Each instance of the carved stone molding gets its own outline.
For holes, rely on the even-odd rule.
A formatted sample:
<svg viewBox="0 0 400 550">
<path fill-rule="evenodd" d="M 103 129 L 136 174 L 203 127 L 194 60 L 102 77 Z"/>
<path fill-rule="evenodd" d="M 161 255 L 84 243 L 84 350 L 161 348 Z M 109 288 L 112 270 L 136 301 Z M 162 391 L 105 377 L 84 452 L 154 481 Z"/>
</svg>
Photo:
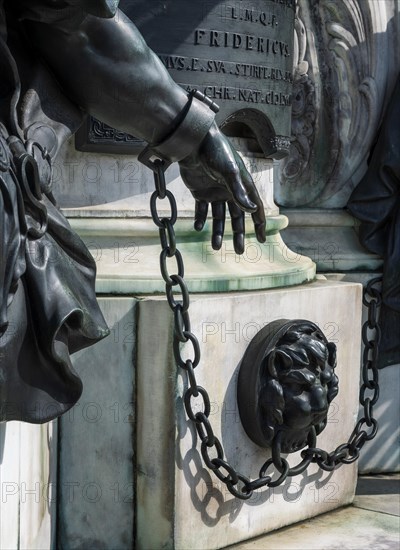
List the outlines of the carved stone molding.
<svg viewBox="0 0 400 550">
<path fill-rule="evenodd" d="M 113 153 L 117 152 L 121 154 L 137 154 L 145 147 L 146 143 L 140 139 L 115 129 L 100 121 L 93 117 L 88 116 L 85 122 L 78 131 L 75 138 L 76 148 L 81 151 L 86 152 L 90 152 Z"/>
<path fill-rule="evenodd" d="M 396 0 L 298 0 L 295 31 L 295 70 L 292 121 L 292 140 L 289 157 L 282 162 L 276 193 L 278 202 L 282 205 L 293 207 L 302 206 L 344 207 L 349 195 L 364 173 L 368 156 L 399 69 L 398 26 L 398 4 Z"/>
</svg>

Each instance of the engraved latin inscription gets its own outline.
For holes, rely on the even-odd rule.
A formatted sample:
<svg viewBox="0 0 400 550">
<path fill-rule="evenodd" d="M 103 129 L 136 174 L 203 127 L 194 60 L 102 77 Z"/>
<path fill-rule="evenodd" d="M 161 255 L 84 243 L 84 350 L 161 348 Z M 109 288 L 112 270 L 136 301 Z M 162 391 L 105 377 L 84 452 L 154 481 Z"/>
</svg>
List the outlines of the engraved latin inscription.
<svg viewBox="0 0 400 550">
<path fill-rule="evenodd" d="M 225 18 L 240 21 L 248 22 L 261 25 L 265 27 L 274 27 L 278 25 L 278 21 L 276 15 L 265 11 L 258 10 L 252 7 L 245 7 L 238 5 L 229 5 L 225 6 L 225 10 L 224 15 Z"/>
<path fill-rule="evenodd" d="M 224 77 L 224 82 L 216 82 L 206 78 L 200 85 L 201 77 L 196 79 L 196 87 L 213 100 L 233 101 L 250 104 L 261 104 L 273 106 L 290 107 L 292 99 L 289 88 L 293 82 L 293 75 L 291 71 L 291 45 L 274 30 L 279 26 L 279 18 L 275 13 L 261 10 L 258 6 L 232 2 L 224 7 L 222 19 L 229 20 L 237 27 L 237 31 L 200 27 L 193 29 L 192 46 L 200 48 L 202 52 L 209 50 L 210 57 L 183 55 L 172 55 L 159 53 L 160 59 L 168 69 L 179 72 L 204 73 L 208 75 L 219 75 Z M 264 31 L 249 33 L 250 27 L 256 29 L 256 25 L 265 27 Z M 188 90 L 192 89 L 193 85 L 184 84 L 186 79 L 180 78 L 179 83 Z M 227 57 L 228 59 L 213 58 L 212 51 L 219 52 L 217 57 Z M 236 50 L 239 54 L 233 55 L 226 50 Z M 285 3 L 286 6 L 291 5 L 290 1 Z M 256 81 L 260 82 L 260 86 L 255 85 Z"/>
<path fill-rule="evenodd" d="M 285 136 L 290 135 L 290 107 L 292 103 L 293 73 L 292 51 L 294 34 L 295 0 L 197 0 L 193 2 L 178 0 L 142 2 L 143 6 L 138 10 L 138 0 L 121 0 L 121 6 L 138 26 L 153 51 L 157 53 L 164 66 L 170 71 L 171 77 L 187 91 L 197 89 L 221 106 L 216 120 L 220 124 L 237 120 L 241 123 L 247 123 L 257 137 L 264 152 L 271 155 L 271 138 L 268 128 L 273 128 L 274 135 Z M 118 135 L 109 128 L 92 127 L 89 132 L 95 143 L 121 142 Z M 274 145 L 272 149 L 278 153 L 288 149 L 287 145 Z M 124 138 L 124 146 L 132 141 Z M 269 119 L 270 125 L 265 126 L 265 118 Z M 240 125 L 235 130 L 241 132 Z M 246 112 L 251 109 L 251 116 Z"/>
<path fill-rule="evenodd" d="M 248 63 L 240 63 L 211 59 L 192 57 L 160 54 L 159 57 L 167 69 L 171 70 L 200 72 L 230 75 L 258 80 L 264 80 L 281 81 L 293 83 L 293 74 L 289 71 L 265 65 L 259 65 Z"/>
<path fill-rule="evenodd" d="M 286 107 L 291 106 L 292 98 L 290 93 L 293 80 L 291 57 L 291 44 L 285 32 L 285 19 L 289 8 L 294 8 L 294 0 L 280 0 L 264 2 L 256 2 L 231 0 L 217 8 L 218 2 L 210 4 L 205 11 L 207 15 L 188 38 L 188 53 L 182 51 L 175 55 L 159 52 L 159 56 L 166 68 L 180 74 L 179 83 L 187 89 L 196 87 L 212 99 Z M 184 79 L 183 74 L 197 73 L 192 77 Z M 193 78 L 192 85 L 184 84 Z M 203 54 L 196 56 L 196 50 Z M 204 78 L 199 74 L 204 72 Z M 209 78 L 215 75 L 219 78 Z"/>
<path fill-rule="evenodd" d="M 246 34 L 237 32 L 230 32 L 200 28 L 195 30 L 194 37 L 194 45 L 205 45 L 210 47 L 240 49 L 267 55 L 290 57 L 290 52 L 289 45 L 283 41 L 271 39 L 264 36 L 258 36 L 250 34 Z"/>
<path fill-rule="evenodd" d="M 220 100 L 228 100 L 246 103 L 272 105 L 286 107 L 290 107 L 292 103 L 292 98 L 291 94 L 287 94 L 270 90 L 265 90 L 249 89 L 238 87 L 221 86 L 211 85 L 207 85 L 203 86 L 196 86 L 196 88 L 203 92 L 209 98 L 217 101 Z M 189 92 L 195 88 L 191 85 L 181 83 L 179 84 Z"/>
</svg>

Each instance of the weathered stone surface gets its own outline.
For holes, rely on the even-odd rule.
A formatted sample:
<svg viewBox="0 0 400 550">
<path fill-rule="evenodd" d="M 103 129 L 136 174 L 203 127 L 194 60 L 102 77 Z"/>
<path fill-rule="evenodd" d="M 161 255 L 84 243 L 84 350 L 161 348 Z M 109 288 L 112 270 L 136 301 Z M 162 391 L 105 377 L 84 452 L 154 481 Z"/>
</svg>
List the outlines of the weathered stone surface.
<svg viewBox="0 0 400 550">
<path fill-rule="evenodd" d="M 154 181 L 152 172 L 137 160 L 135 155 L 117 155 L 93 153 L 83 153 L 75 150 L 72 139 L 60 152 L 54 164 L 53 180 L 58 202 L 68 216 L 90 217 L 96 214 L 111 217 L 150 217 L 149 209 L 150 197 L 154 190 Z M 242 155 L 263 200 L 267 215 L 274 216 L 280 213 L 274 201 L 273 194 L 274 173 L 277 169 L 277 163 L 264 158 L 261 154 L 245 152 Z M 166 172 L 166 180 L 168 188 L 176 197 L 180 216 L 193 218 L 194 208 L 194 199 L 180 177 L 178 164 L 174 163 Z M 244 146 L 243 141 L 233 139 L 234 144 L 240 149 Z M 167 205 L 160 204 L 160 210 L 167 209 Z"/>
<path fill-rule="evenodd" d="M 132 298 L 101 298 L 100 304 L 107 322 L 112 330 L 110 335 L 95 347 L 81 352 L 74 357 L 74 365 L 83 380 L 84 390 L 82 397 L 75 407 L 63 417 L 60 423 L 60 453 L 58 499 L 58 548 L 69 549 L 107 548 L 124 549 L 133 547 L 134 519 L 134 450 L 135 424 L 134 411 L 135 389 L 134 350 L 136 335 L 135 307 L 137 302 Z"/>
<path fill-rule="evenodd" d="M 40 425 L 25 424 L 17 422 L 0 424 L 0 548 L 9 549 L 40 550 L 54 548 L 55 540 L 56 517 L 57 445 L 57 426 L 56 422 Z"/>
<path fill-rule="evenodd" d="M 282 209 L 282 213 L 288 217 L 289 221 L 288 227 L 281 232 L 283 240 L 290 250 L 309 257 L 317 264 L 317 272 L 324 274 L 328 272 L 351 271 L 365 272 L 381 269 L 383 263 L 381 258 L 369 252 L 360 244 L 357 233 L 359 222 L 344 210 L 316 208 L 310 209 L 292 208 L 294 209 Z"/>
<path fill-rule="evenodd" d="M 57 439 L 58 433 L 56 421 L 38 426 L 37 425 L 21 424 L 20 479 L 20 526 L 19 549 L 42 550 L 55 547 L 56 536 L 57 490 Z"/>
<path fill-rule="evenodd" d="M 20 455 L 20 434 L 21 424 L 16 422 L 7 423 L 0 424 L 0 479 L 1 495 L 0 518 L 0 548 L 17 548 L 19 537 L 19 511 Z"/>
<path fill-rule="evenodd" d="M 400 489 L 400 474 L 392 473 L 391 474 L 369 475 L 360 476 L 358 481 L 356 495 L 353 504 L 357 507 L 363 509 L 400 517 L 400 501 L 399 497 Z"/>
<path fill-rule="evenodd" d="M 325 547 L 334 550 L 349 550 L 371 548 L 378 550 L 394 550 L 398 548 L 399 542 L 399 518 L 385 513 L 376 513 L 351 507 L 331 513 L 269 535 L 265 537 L 236 546 L 232 547 L 231 550 L 267 550 L 271 549 L 288 550 L 297 550 L 302 547 L 311 550 L 320 550 Z"/>
<path fill-rule="evenodd" d="M 343 467 L 331 475 L 311 467 L 308 474 L 289 480 L 280 488 L 254 495 L 250 501 L 242 502 L 235 499 L 202 464 L 194 429 L 188 421 L 183 410 L 182 392 L 185 385 L 181 373 L 177 376 L 171 348 L 172 320 L 170 311 L 162 298 L 153 297 L 140 302 L 139 313 L 137 396 L 138 402 L 138 445 L 137 514 L 138 548 L 215 549 L 232 544 L 351 502 L 356 482 L 356 465 Z M 269 454 L 250 441 L 241 426 L 236 401 L 236 380 L 238 365 L 250 339 L 266 323 L 279 318 L 310 318 L 323 329 L 329 340 L 336 341 L 338 346 L 338 374 L 340 382 L 339 396 L 333 402 L 327 428 L 318 439 L 318 445 L 330 451 L 347 440 L 355 423 L 358 407 L 361 293 L 360 285 L 319 282 L 289 289 L 252 293 L 234 293 L 193 297 L 191 308 L 192 328 L 201 341 L 202 361 L 196 372 L 199 384 L 208 389 L 212 403 L 211 422 L 224 447 L 227 459 L 244 474 L 254 479 Z M 300 458 L 298 454 L 290 457 L 292 465 Z"/>
</svg>

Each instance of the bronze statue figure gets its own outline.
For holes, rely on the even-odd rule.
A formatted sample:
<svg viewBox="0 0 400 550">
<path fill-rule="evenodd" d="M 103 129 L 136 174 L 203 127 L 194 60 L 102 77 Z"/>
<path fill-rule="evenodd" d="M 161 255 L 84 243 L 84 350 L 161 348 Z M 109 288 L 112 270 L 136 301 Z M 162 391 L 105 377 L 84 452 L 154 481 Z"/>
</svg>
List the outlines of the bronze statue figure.
<svg viewBox="0 0 400 550">
<path fill-rule="evenodd" d="M 352 214 L 361 221 L 359 234 L 360 242 L 370 251 L 384 257 L 382 292 L 382 302 L 380 318 L 381 336 L 378 359 L 380 368 L 400 364 L 400 121 L 400 76 L 399 76 L 379 132 L 376 143 L 370 155 L 368 170 L 350 197 L 347 207 Z"/>
<path fill-rule="evenodd" d="M 0 421 L 21 420 L 36 423 L 48 421 L 67 411 L 81 397 L 82 385 L 71 364 L 70 354 L 94 343 L 109 333 L 97 304 L 94 290 L 95 264 L 89 252 L 58 209 L 51 188 L 51 166 L 62 145 L 81 125 L 84 115 L 88 113 L 117 128 L 143 138 L 167 160 L 179 162 L 183 179 L 196 200 L 195 229 L 202 230 L 210 203 L 213 217 L 212 243 L 215 248 L 221 247 L 227 203 L 232 221 L 235 251 L 242 253 L 244 246 L 244 212 L 252 212 L 257 238 L 262 243 L 265 239 L 265 219 L 263 205 L 252 180 L 239 156 L 215 123 L 208 107 L 175 84 L 158 58 L 147 46 L 137 29 L 118 9 L 118 0 L 0 0 L 0 59 L 2 79 L 0 86 L 0 298 Z"/>
</svg>

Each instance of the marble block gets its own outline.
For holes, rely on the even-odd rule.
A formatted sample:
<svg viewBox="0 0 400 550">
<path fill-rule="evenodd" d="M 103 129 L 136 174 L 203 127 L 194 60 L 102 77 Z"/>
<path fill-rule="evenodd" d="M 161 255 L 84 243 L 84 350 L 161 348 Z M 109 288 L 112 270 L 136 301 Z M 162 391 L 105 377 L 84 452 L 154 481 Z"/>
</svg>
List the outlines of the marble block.
<svg viewBox="0 0 400 550">
<path fill-rule="evenodd" d="M 0 548 L 17 548 L 19 537 L 19 511 L 20 463 L 19 459 L 20 455 L 20 433 L 21 425 L 18 421 L 8 423 L 0 423 L 0 481 L 1 495 L 0 518 Z M 12 449 L 12 453 L 8 451 Z"/>
<path fill-rule="evenodd" d="M 91 549 L 133 549 L 134 517 L 134 456 L 135 420 L 134 416 L 135 382 L 134 355 L 136 335 L 136 300 L 132 298 L 99 298 L 100 306 L 111 331 L 109 336 L 92 348 L 80 352 L 74 356 L 74 366 L 83 380 L 84 390 L 80 400 L 60 421 L 58 496 L 58 521 L 57 548 L 64 550 Z"/>
<path fill-rule="evenodd" d="M 137 502 L 136 518 L 137 548 L 143 550 L 161 548 L 188 550 L 214 550 L 245 540 L 350 503 L 354 495 L 357 471 L 356 464 L 341 467 L 333 473 L 324 472 L 313 465 L 301 476 L 287 479 L 282 487 L 255 493 L 249 501 L 238 501 L 203 465 L 195 432 L 184 411 L 182 397 L 186 382 L 175 366 L 172 351 L 172 315 L 163 297 L 149 297 L 140 301 L 137 347 Z M 212 409 L 210 420 L 223 445 L 228 462 L 252 479 L 258 477 L 259 469 L 269 456 L 269 452 L 252 443 L 242 428 L 236 402 L 236 381 L 238 366 L 250 340 L 266 324 L 277 319 L 309 319 L 318 324 L 329 340 L 338 344 L 339 395 L 332 403 L 326 430 L 318 437 L 317 445 L 329 452 L 348 439 L 357 419 L 360 349 L 361 307 L 361 285 L 320 280 L 307 285 L 278 290 L 193 296 L 190 310 L 193 332 L 198 335 L 203 358 L 196 372 L 198 383 L 209 390 Z M 299 453 L 290 456 L 289 462 L 293 465 L 299 461 Z"/>
<path fill-rule="evenodd" d="M 26 424 L 18 422 L 0 423 L 0 493 L 1 497 L 0 516 L 0 549 L 44 550 L 55 547 L 56 512 L 57 450 L 57 422 L 52 422 L 41 425 Z"/>
<path fill-rule="evenodd" d="M 19 548 L 29 550 L 42 550 L 54 548 L 56 539 L 57 478 L 58 452 L 57 454 L 58 425 L 57 420 L 43 425 L 21 424 L 20 441 L 20 507 L 19 511 L 20 521 L 20 527 Z"/>
</svg>

